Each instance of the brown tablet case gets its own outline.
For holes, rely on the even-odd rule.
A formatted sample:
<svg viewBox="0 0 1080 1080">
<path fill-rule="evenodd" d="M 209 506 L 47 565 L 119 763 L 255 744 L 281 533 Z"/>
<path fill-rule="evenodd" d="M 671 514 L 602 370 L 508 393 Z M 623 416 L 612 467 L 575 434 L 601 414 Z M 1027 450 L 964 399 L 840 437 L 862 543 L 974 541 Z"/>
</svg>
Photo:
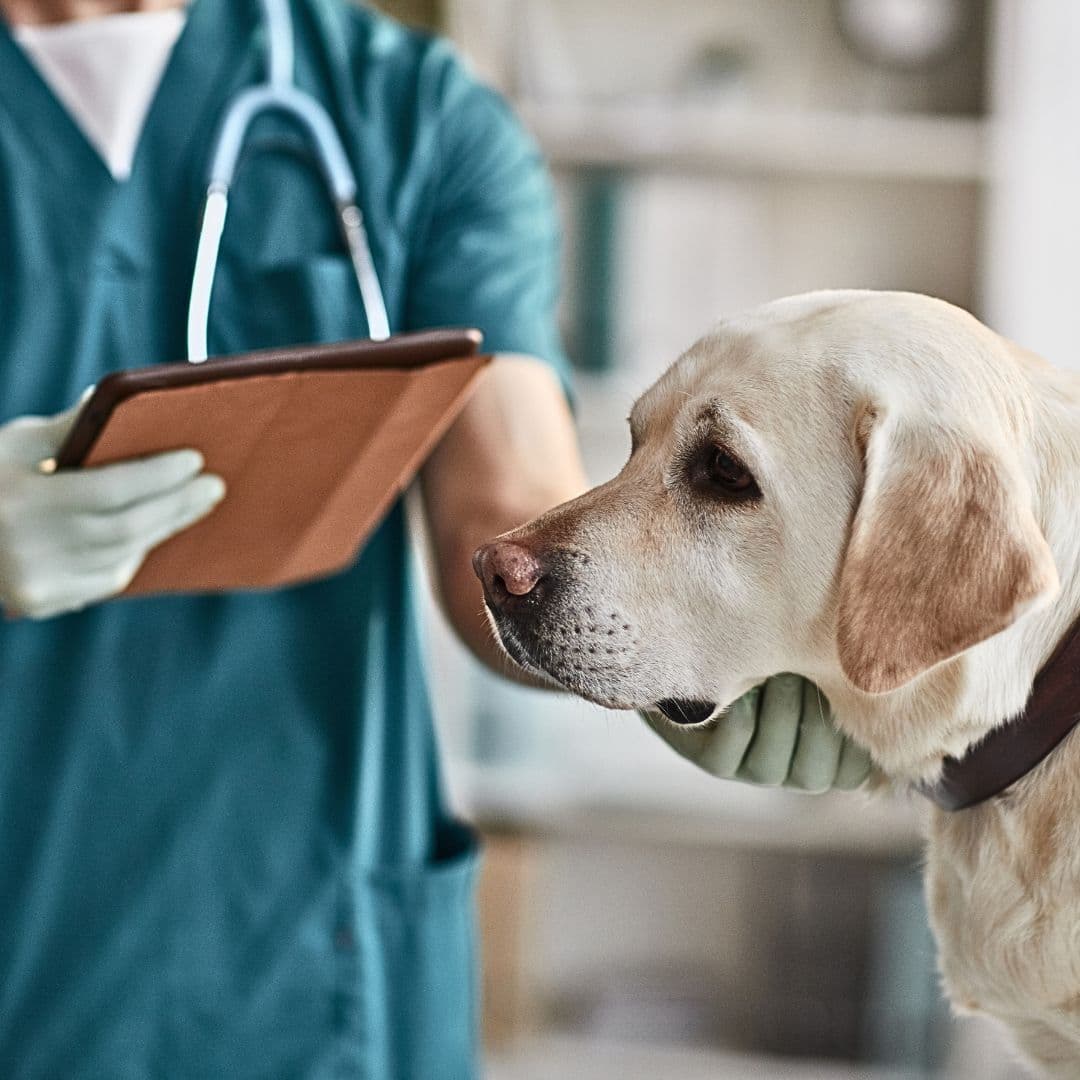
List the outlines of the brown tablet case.
<svg viewBox="0 0 1080 1080">
<path fill-rule="evenodd" d="M 113 374 L 99 384 L 57 459 L 58 468 L 109 463 L 171 449 L 194 446 L 204 454 L 207 470 L 223 477 L 228 488 L 223 502 L 206 518 L 151 551 L 126 594 L 215 591 L 276 587 L 323 577 L 346 567 L 458 414 L 489 357 L 478 355 L 478 331 L 442 331 L 396 337 L 384 342 L 356 342 L 248 354 L 196 364 L 172 364 Z"/>
</svg>

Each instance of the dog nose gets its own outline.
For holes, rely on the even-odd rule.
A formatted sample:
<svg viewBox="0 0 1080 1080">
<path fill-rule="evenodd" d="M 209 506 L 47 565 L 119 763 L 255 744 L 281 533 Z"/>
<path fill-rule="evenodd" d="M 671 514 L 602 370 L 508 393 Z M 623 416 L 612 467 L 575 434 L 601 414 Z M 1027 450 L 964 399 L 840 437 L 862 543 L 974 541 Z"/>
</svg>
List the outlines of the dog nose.
<svg viewBox="0 0 1080 1080">
<path fill-rule="evenodd" d="M 510 596 L 523 597 L 533 592 L 545 575 L 545 566 L 537 555 L 522 544 L 511 541 L 497 541 L 479 548 L 473 556 L 473 568 L 484 585 L 485 591 L 489 599 L 502 600 Z"/>
</svg>

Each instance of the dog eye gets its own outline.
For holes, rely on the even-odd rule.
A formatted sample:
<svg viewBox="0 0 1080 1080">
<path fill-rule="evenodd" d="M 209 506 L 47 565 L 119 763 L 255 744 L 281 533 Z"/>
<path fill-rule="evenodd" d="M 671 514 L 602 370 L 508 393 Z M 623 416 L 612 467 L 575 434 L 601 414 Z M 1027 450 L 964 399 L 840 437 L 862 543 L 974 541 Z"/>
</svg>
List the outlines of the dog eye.
<svg viewBox="0 0 1080 1080">
<path fill-rule="evenodd" d="M 707 488 L 712 492 L 730 499 L 746 500 L 760 498 L 761 492 L 752 474 L 738 458 L 721 446 L 705 447 L 692 468 L 692 478 L 697 486 Z"/>
</svg>

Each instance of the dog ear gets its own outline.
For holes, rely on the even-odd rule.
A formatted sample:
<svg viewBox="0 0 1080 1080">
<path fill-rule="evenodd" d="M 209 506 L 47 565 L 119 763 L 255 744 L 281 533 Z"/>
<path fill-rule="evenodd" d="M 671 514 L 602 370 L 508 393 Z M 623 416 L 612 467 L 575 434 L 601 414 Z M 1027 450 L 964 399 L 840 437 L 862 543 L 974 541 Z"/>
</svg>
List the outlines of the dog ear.
<svg viewBox="0 0 1080 1080">
<path fill-rule="evenodd" d="M 1051 600 L 1060 585 L 1051 552 L 1033 515 L 1029 496 L 1001 453 L 941 429 L 907 428 L 894 418 L 867 409 L 859 421 L 856 441 L 865 449 L 865 481 L 840 574 L 837 638 L 841 668 L 855 687 L 874 694 L 894 690 L 939 663 L 1005 629 L 1024 613 Z"/>
</svg>

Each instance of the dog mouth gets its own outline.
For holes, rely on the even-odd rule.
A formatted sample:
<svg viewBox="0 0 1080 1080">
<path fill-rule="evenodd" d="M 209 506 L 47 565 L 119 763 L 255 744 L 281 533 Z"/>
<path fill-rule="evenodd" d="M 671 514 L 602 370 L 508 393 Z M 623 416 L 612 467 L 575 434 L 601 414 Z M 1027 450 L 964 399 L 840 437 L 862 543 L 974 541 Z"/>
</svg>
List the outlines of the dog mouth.
<svg viewBox="0 0 1080 1080">
<path fill-rule="evenodd" d="M 499 641 L 510 658 L 519 666 L 530 673 L 547 675 L 548 674 L 531 655 L 525 646 L 508 627 L 497 624 Z"/>
<path fill-rule="evenodd" d="M 691 726 L 704 723 L 713 715 L 717 708 L 716 703 L 696 700 L 676 699 L 664 699 L 656 703 L 655 708 L 671 721 L 681 726 Z"/>
<path fill-rule="evenodd" d="M 503 619 L 488 604 L 488 610 L 498 640 L 507 655 L 514 663 L 532 676 L 537 677 L 557 688 L 573 689 L 567 686 L 536 657 L 533 650 L 524 642 L 512 626 Z"/>
<path fill-rule="evenodd" d="M 719 711 L 716 702 L 689 698 L 666 698 L 644 706 L 640 689 L 620 685 L 627 672 L 615 666 L 606 669 L 602 664 L 589 664 L 583 649 L 590 655 L 600 650 L 600 644 L 585 645 L 568 654 L 565 647 L 566 634 L 555 633 L 554 642 L 544 641 L 527 627 L 521 627 L 489 603 L 487 609 L 498 640 L 510 660 L 526 672 L 551 686 L 568 690 L 600 706 L 611 709 L 650 709 L 661 712 L 671 723 L 686 727 L 702 726 Z M 614 632 L 609 629 L 600 641 L 605 643 Z M 608 654 L 614 652 L 615 645 L 602 645 Z"/>
</svg>

